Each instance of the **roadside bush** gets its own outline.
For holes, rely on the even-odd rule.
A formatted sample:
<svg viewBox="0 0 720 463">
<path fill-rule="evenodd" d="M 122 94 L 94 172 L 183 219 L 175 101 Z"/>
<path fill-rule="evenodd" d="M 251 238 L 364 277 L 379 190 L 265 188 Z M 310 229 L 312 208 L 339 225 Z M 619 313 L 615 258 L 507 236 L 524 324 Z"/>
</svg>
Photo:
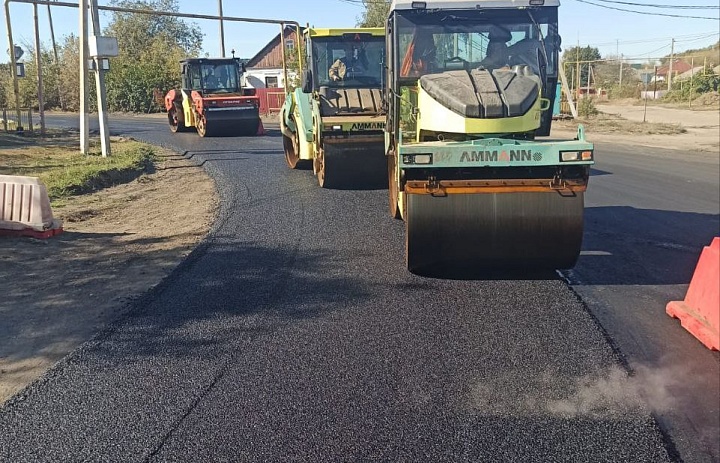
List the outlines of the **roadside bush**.
<svg viewBox="0 0 720 463">
<path fill-rule="evenodd" d="M 579 100 L 577 111 L 578 109 L 578 115 L 582 117 L 588 117 L 597 115 L 599 112 L 595 105 L 593 100 L 590 98 L 583 98 Z"/>
<path fill-rule="evenodd" d="M 705 70 L 693 76 L 693 78 L 674 82 L 672 90 L 664 95 L 663 100 L 670 102 L 685 102 L 696 99 L 701 95 L 710 92 L 717 91 L 720 83 L 720 77 L 707 67 Z"/>
<path fill-rule="evenodd" d="M 611 86 L 608 90 L 608 95 L 609 99 L 613 99 L 640 98 L 641 94 L 642 86 L 635 83 L 630 84 L 616 85 Z"/>
</svg>

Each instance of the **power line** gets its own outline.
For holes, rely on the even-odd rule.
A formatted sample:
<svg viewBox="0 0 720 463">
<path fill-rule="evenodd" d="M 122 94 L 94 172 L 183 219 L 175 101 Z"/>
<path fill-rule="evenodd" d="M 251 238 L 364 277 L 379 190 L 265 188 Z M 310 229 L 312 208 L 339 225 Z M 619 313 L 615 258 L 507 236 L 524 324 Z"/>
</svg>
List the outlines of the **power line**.
<svg viewBox="0 0 720 463">
<path fill-rule="evenodd" d="M 702 33 L 674 36 L 670 36 L 633 40 L 618 40 L 606 42 L 595 42 L 588 44 L 595 46 L 606 46 L 626 45 L 648 43 L 652 43 L 664 40 L 670 40 L 675 37 L 676 41 L 694 40 L 698 38 L 702 38 L 711 37 L 715 35 L 720 35 L 720 32 L 704 32 Z"/>
<path fill-rule="evenodd" d="M 679 42 L 694 42 L 715 36 L 720 36 L 720 32 L 716 33 L 714 33 L 699 37 L 682 39 L 680 40 L 676 39 L 676 43 Z"/>
<path fill-rule="evenodd" d="M 702 19 L 718 21 L 720 18 L 716 18 L 700 16 L 681 15 L 647 12 L 627 9 L 598 4 L 585 0 L 575 0 L 575 1 L 603 8 L 620 11 L 655 16 L 673 17 L 677 18 L 694 19 Z"/>
<path fill-rule="evenodd" d="M 670 45 L 666 45 L 651 51 L 643 54 L 639 54 L 639 56 L 645 56 L 658 52 L 658 51 L 666 49 L 670 47 Z"/>
<path fill-rule="evenodd" d="M 625 5 L 640 7 L 671 9 L 715 9 L 720 10 L 720 6 L 710 6 L 688 5 L 670 5 L 648 4 L 632 2 L 628 2 L 616 0 L 594 0 L 604 3 L 620 4 Z"/>
</svg>

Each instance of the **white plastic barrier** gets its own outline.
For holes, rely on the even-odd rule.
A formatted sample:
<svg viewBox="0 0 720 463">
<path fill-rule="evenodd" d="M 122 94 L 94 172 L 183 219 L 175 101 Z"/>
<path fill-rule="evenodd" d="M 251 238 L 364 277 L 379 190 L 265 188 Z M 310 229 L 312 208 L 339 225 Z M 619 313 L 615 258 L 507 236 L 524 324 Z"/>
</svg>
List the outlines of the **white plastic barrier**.
<svg viewBox="0 0 720 463">
<path fill-rule="evenodd" d="M 52 212 L 46 187 L 35 177 L 0 175 L 0 229 L 11 230 L 25 230 L 30 229 L 40 232 L 53 229 L 61 229 L 62 222 L 53 218 Z"/>
</svg>

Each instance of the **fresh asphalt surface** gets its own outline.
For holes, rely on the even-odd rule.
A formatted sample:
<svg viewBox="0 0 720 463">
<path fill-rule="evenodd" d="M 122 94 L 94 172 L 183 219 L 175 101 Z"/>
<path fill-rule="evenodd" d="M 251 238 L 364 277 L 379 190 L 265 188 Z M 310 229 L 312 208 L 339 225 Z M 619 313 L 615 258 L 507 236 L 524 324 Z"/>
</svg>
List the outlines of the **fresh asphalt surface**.
<svg viewBox="0 0 720 463">
<path fill-rule="evenodd" d="M 598 161 L 586 199 L 586 231 L 582 257 L 574 271 L 557 274 L 462 280 L 422 278 L 406 272 L 403 261 L 403 224 L 387 216 L 387 190 L 345 191 L 320 189 L 310 171 L 293 171 L 285 167 L 277 127 L 264 137 L 202 139 L 191 133 L 170 135 L 162 118 L 118 117 L 110 122 L 114 131 L 168 146 L 203 165 L 215 180 L 222 199 L 220 215 L 210 235 L 171 276 L 136 304 L 130 314 L 89 342 L 0 409 L 0 461 L 484 461 L 718 462 L 718 359 L 664 313 L 666 301 L 682 299 L 700 250 L 718 233 L 718 156 L 613 145 L 597 146 Z M 50 124 L 77 126 L 76 118 L 50 117 Z"/>
</svg>

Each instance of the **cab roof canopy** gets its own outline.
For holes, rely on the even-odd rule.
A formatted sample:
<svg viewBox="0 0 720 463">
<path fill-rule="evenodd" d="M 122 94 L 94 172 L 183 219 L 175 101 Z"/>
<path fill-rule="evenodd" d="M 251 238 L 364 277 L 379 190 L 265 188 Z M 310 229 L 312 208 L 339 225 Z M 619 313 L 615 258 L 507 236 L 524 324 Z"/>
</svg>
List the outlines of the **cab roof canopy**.
<svg viewBox="0 0 720 463">
<path fill-rule="evenodd" d="M 541 6 L 549 6 L 553 7 L 561 5 L 559 0 L 522 0 L 428 0 L 424 1 L 406 0 L 392 0 L 391 10 L 431 9 L 463 9 L 502 8 L 517 8 Z"/>
<path fill-rule="evenodd" d="M 240 58 L 228 57 L 222 58 L 221 56 L 216 58 L 186 58 L 180 61 L 180 63 L 187 64 L 226 64 L 235 62 L 238 63 L 241 61 Z"/>
<path fill-rule="evenodd" d="M 312 37 L 337 37 L 353 33 L 370 34 L 374 36 L 385 36 L 385 27 L 380 28 L 309 28 L 304 31 Z"/>
</svg>

